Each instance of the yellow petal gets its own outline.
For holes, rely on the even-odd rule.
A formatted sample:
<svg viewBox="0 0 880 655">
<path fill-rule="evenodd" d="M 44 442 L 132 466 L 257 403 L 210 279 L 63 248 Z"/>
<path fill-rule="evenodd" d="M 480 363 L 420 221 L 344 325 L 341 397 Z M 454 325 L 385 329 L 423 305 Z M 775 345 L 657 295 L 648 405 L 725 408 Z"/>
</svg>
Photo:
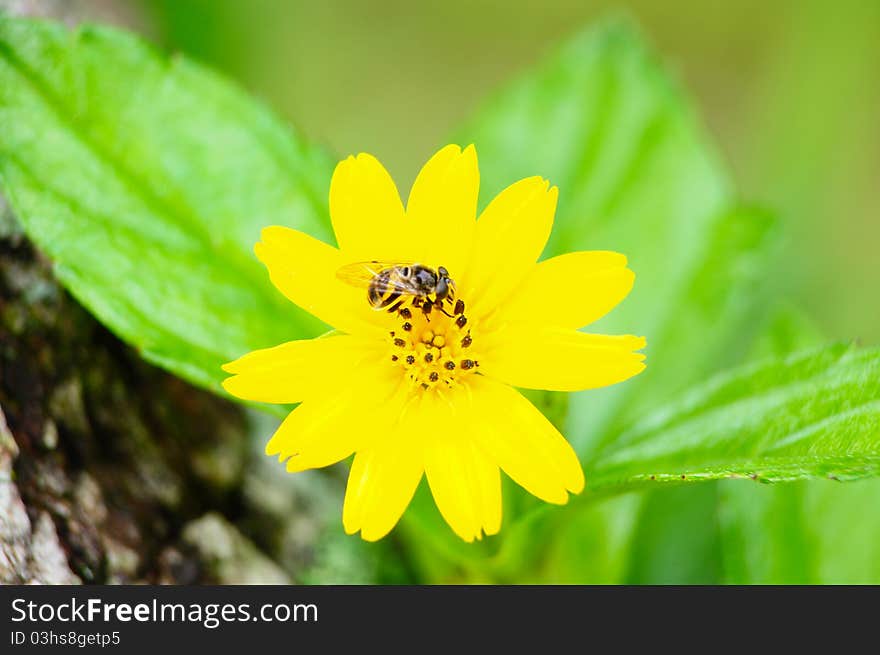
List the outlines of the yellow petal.
<svg viewBox="0 0 880 655">
<path fill-rule="evenodd" d="M 476 223 L 473 257 L 463 278 L 461 295 L 471 307 L 482 313 L 484 309 L 498 306 L 518 287 L 537 261 L 550 235 L 557 198 L 557 187 L 548 188 L 550 183 L 539 177 L 531 177 L 520 181 L 506 188 L 483 211 Z"/>
<path fill-rule="evenodd" d="M 462 151 L 458 145 L 448 145 L 435 154 L 422 168 L 415 181 L 408 199 L 406 213 L 413 260 L 432 266 L 445 266 L 454 277 L 464 269 L 472 246 L 479 188 L 479 173 L 476 152 L 472 144 Z"/>
<path fill-rule="evenodd" d="M 646 346 L 644 337 L 587 334 L 567 329 L 522 323 L 511 324 L 495 329 L 491 335 L 492 344 L 480 358 L 481 370 L 483 374 L 516 387 L 560 391 L 575 391 L 606 386 L 623 381 L 644 370 L 644 354 L 633 352 Z"/>
<path fill-rule="evenodd" d="M 321 398 L 308 401 L 293 410 L 281 424 L 268 443 L 265 450 L 266 454 L 271 456 L 278 455 L 280 461 L 287 461 L 287 472 L 294 472 L 331 465 L 351 455 L 360 444 L 363 436 L 360 432 L 340 429 L 346 422 L 345 412 L 349 411 L 348 402 L 326 396 Z"/>
<path fill-rule="evenodd" d="M 343 524 L 346 532 L 351 535 L 360 530 L 362 538 L 368 541 L 375 541 L 386 535 L 396 524 L 412 498 L 423 473 L 422 453 L 417 440 L 401 438 L 401 434 L 395 434 L 386 439 L 377 439 L 372 447 L 357 452 L 348 479 L 343 510 Z"/>
<path fill-rule="evenodd" d="M 625 255 L 606 251 L 586 251 L 565 254 L 541 262 L 534 267 L 514 294 L 509 297 L 503 306 L 504 318 L 511 321 L 532 322 L 539 321 L 562 327 L 578 329 L 596 321 L 613 309 L 630 292 L 636 275 L 626 266 L 627 262 Z"/>
<path fill-rule="evenodd" d="M 467 420 L 475 442 L 506 474 L 532 494 L 548 502 L 559 504 L 567 502 L 568 492 L 579 493 L 584 487 L 583 471 L 573 449 L 551 423 L 527 400 L 518 392 L 506 385 L 475 375 L 471 383 L 473 402 L 471 413 Z"/>
<path fill-rule="evenodd" d="M 426 438 L 425 451 L 425 471 L 435 501 L 442 516 L 459 537 L 468 542 L 481 538 L 484 531 L 488 535 L 496 534 L 500 528 L 502 509 L 499 467 L 476 445 L 466 430 L 459 432 L 447 428 L 450 409 L 442 400 L 434 399 L 440 410 L 423 417 L 432 432 Z"/>
<path fill-rule="evenodd" d="M 331 326 L 348 333 L 373 333 L 378 329 L 383 329 L 383 316 L 370 307 L 365 290 L 352 286 L 338 279 L 336 273 L 342 266 L 351 262 L 335 248 L 296 230 L 278 226 L 263 228 L 260 241 L 255 245 L 255 252 L 259 260 L 266 265 L 273 283 L 289 300 Z"/>
<path fill-rule="evenodd" d="M 281 462 L 287 460 L 287 471 L 292 472 L 329 465 L 349 456 L 357 449 L 369 448 L 377 436 L 379 427 L 387 420 L 387 404 L 396 392 L 395 378 L 363 367 L 367 370 L 352 371 L 347 377 L 338 379 L 335 388 L 311 397 L 290 413 L 267 444 L 265 451 L 268 456 L 278 455 Z"/>
<path fill-rule="evenodd" d="M 257 350 L 223 366 L 224 370 L 235 375 L 223 381 L 223 388 L 236 397 L 248 400 L 272 403 L 297 403 L 314 396 L 335 391 L 339 380 L 345 378 L 353 368 L 357 368 L 373 358 L 378 363 L 379 352 L 372 342 L 346 335 L 342 335 L 306 340 L 293 341 L 271 348 Z"/>
<path fill-rule="evenodd" d="M 391 177 L 379 161 L 369 154 L 361 153 L 357 157 L 351 156 L 337 165 L 331 181 L 329 198 L 331 218 L 339 248 L 353 261 L 378 259 L 385 260 L 400 258 L 404 239 L 407 235 L 404 222 L 405 218 L 404 209 L 397 189 Z"/>
<path fill-rule="evenodd" d="M 422 441 L 418 438 L 418 431 L 413 429 L 411 420 L 404 422 L 405 415 L 413 415 L 408 385 L 400 385 L 390 396 L 370 403 L 371 409 L 353 417 L 351 429 L 371 434 L 366 446 L 358 449 L 348 479 L 343 510 L 343 524 L 347 533 L 352 534 L 360 530 L 362 538 L 374 542 L 386 535 L 395 525 L 412 498 L 424 470 Z"/>
</svg>

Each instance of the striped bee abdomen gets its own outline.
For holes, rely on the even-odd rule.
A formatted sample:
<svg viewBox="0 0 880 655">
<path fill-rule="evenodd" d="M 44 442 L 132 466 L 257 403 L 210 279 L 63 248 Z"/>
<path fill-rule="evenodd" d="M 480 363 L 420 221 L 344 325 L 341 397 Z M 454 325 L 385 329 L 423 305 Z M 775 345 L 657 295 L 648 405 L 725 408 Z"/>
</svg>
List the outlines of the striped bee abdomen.
<svg viewBox="0 0 880 655">
<path fill-rule="evenodd" d="M 391 280 L 393 269 L 387 269 L 382 271 L 373 279 L 368 288 L 368 299 L 371 306 L 377 309 L 387 307 L 393 303 L 399 298 L 401 294 L 395 290 L 395 286 Z"/>
</svg>

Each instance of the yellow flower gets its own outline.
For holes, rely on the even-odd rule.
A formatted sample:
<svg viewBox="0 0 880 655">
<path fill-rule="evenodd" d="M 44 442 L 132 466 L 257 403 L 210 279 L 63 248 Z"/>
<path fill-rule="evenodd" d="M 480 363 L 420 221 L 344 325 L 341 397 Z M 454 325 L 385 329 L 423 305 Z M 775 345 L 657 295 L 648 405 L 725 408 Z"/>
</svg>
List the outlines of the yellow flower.
<svg viewBox="0 0 880 655">
<path fill-rule="evenodd" d="M 435 154 L 416 177 L 405 209 L 391 177 L 376 159 L 366 153 L 341 161 L 330 184 L 330 212 L 338 249 L 296 230 L 275 226 L 265 228 L 254 250 L 276 286 L 288 299 L 335 328 L 341 334 L 291 342 L 247 354 L 226 366 L 225 390 L 239 398 L 272 403 L 302 403 L 285 419 L 267 445 L 266 454 L 279 456 L 290 473 L 330 465 L 354 454 L 343 507 L 344 529 L 372 541 L 385 536 L 398 521 L 425 473 L 438 509 L 453 530 L 466 542 L 499 532 L 502 512 L 500 470 L 538 498 L 561 505 L 584 488 L 584 475 L 574 450 L 546 418 L 513 387 L 566 391 L 603 387 L 626 379 L 644 370 L 643 337 L 586 334 L 577 330 L 603 316 L 627 295 L 635 279 L 622 254 L 600 251 L 570 253 L 536 263 L 550 235 L 558 192 L 539 176 L 524 179 L 506 188 L 476 218 L 479 177 L 475 148 L 449 145 Z M 396 311 L 372 308 L 365 290 L 338 275 L 343 266 L 373 261 L 446 268 L 454 283 L 454 296 L 429 311 L 416 295 L 402 295 Z"/>
</svg>

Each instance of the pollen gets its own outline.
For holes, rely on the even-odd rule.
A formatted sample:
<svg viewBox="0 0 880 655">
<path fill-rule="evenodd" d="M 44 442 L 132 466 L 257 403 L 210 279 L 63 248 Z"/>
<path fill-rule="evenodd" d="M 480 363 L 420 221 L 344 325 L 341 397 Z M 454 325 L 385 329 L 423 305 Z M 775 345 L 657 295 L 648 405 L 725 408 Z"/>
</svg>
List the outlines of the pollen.
<svg viewBox="0 0 880 655">
<path fill-rule="evenodd" d="M 445 313 L 436 306 L 429 314 L 411 309 L 416 306 L 412 301 L 395 312 L 388 313 L 389 319 L 388 335 L 391 353 L 390 362 L 408 381 L 415 392 L 429 392 L 461 384 L 471 375 L 476 373 L 473 353 L 475 346 L 471 324 L 462 312 L 465 304 L 459 299 L 455 305 L 447 304 Z"/>
</svg>

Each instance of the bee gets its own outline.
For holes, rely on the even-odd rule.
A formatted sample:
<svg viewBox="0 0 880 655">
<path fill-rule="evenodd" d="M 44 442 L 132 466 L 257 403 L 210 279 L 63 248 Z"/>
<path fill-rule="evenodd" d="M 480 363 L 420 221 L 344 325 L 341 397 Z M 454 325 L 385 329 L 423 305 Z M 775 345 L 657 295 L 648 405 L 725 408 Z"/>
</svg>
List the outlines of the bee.
<svg viewBox="0 0 880 655">
<path fill-rule="evenodd" d="M 409 297 L 414 307 L 420 307 L 427 316 L 435 308 L 448 316 L 453 316 L 444 308 L 444 303 L 450 303 L 456 315 L 464 312 L 464 304 L 461 300 L 455 301 L 455 284 L 446 267 L 440 266 L 436 269 L 417 263 L 402 263 L 375 261 L 366 261 L 344 266 L 337 271 L 337 278 L 354 286 L 366 288 L 369 304 L 375 309 L 386 309 L 390 312 L 405 311 L 400 309 Z"/>
</svg>

